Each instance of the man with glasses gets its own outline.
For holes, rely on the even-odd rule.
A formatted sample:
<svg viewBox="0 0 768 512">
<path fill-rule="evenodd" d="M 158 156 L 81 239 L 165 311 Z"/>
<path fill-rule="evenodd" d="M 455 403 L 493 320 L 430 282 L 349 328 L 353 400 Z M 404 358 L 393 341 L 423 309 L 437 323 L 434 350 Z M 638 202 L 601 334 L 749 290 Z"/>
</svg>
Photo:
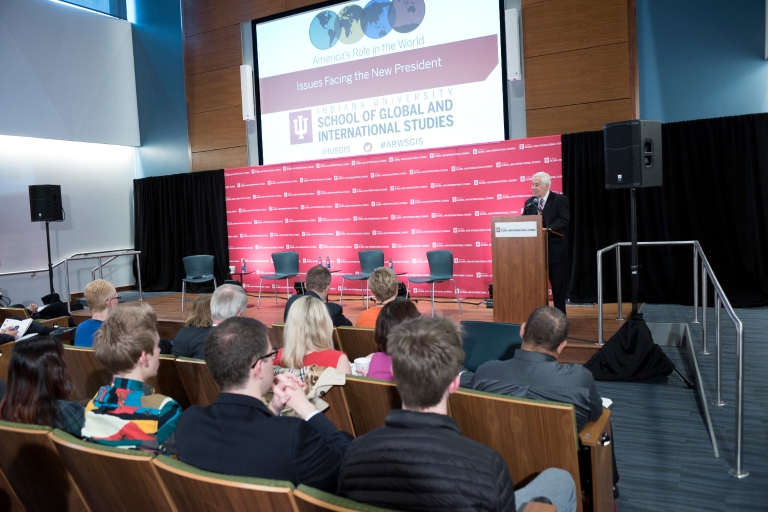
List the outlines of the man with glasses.
<svg viewBox="0 0 768 512">
<path fill-rule="evenodd" d="M 85 286 L 84 295 L 89 308 L 92 313 L 92 318 L 85 321 L 79 324 L 75 332 L 74 346 L 92 347 L 94 335 L 101 327 L 104 321 L 108 318 L 111 311 L 119 303 L 119 298 L 113 285 L 107 281 L 102 279 L 98 279 Z"/>
<path fill-rule="evenodd" d="M 552 289 L 554 307 L 566 313 L 566 300 L 568 280 L 568 254 L 567 231 L 569 223 L 569 201 L 567 196 L 550 191 L 551 179 L 549 174 L 542 172 L 537 172 L 531 179 L 533 197 L 529 198 L 524 204 L 523 215 L 541 215 L 543 228 L 548 231 L 548 249 L 549 279 Z"/>
<path fill-rule="evenodd" d="M 350 441 L 347 435 L 338 431 L 334 425 L 310 403 L 305 394 L 303 382 L 294 374 L 284 374 L 274 377 L 273 360 L 277 353 L 268 340 L 266 326 L 254 319 L 234 317 L 224 321 L 210 333 L 205 343 L 205 359 L 211 374 L 222 390 L 216 401 L 208 407 L 192 406 L 183 413 L 176 430 L 176 443 L 180 460 L 204 470 L 225 474 L 291 481 L 294 485 L 303 484 L 331 492 L 335 491 L 340 464 Z M 292 408 L 300 418 L 280 415 L 285 406 Z M 271 393 L 268 405 L 262 400 Z"/>
</svg>

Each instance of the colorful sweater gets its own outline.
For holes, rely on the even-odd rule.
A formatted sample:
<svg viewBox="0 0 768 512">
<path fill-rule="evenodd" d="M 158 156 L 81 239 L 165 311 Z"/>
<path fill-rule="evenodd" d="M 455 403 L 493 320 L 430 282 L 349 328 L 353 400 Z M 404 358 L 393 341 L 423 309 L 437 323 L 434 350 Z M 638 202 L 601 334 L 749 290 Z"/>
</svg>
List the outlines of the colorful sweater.
<svg viewBox="0 0 768 512">
<path fill-rule="evenodd" d="M 182 412 L 180 405 L 171 398 L 155 393 L 152 387 L 140 381 L 114 377 L 111 385 L 101 387 L 95 396 L 85 407 L 85 422 L 82 432 L 82 437 L 95 442 L 115 447 L 126 448 L 136 448 L 169 454 L 176 454 L 174 434 L 178 420 Z"/>
</svg>

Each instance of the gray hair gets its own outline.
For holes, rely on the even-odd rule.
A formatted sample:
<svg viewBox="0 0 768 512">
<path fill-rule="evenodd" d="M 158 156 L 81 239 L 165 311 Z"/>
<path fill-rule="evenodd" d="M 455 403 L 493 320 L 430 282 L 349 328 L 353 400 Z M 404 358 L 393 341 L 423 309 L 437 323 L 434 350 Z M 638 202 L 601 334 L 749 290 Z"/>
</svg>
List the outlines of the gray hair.
<svg viewBox="0 0 768 512">
<path fill-rule="evenodd" d="M 551 185 L 551 179 L 550 175 L 544 172 L 536 172 L 532 177 L 532 179 L 537 177 L 542 179 L 541 180 L 542 184 L 549 186 Z"/>
<path fill-rule="evenodd" d="M 225 284 L 217 287 L 212 296 L 210 305 L 212 318 L 215 323 L 219 323 L 228 318 L 234 317 L 243 314 L 247 308 L 248 298 L 243 288 L 237 285 L 229 284 Z"/>
</svg>

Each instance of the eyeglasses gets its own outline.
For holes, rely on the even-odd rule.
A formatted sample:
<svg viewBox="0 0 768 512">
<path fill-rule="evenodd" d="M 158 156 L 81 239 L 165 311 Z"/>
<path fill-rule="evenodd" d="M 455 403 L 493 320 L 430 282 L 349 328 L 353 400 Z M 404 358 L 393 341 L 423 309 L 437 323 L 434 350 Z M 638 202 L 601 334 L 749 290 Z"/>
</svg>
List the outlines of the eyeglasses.
<svg viewBox="0 0 768 512">
<path fill-rule="evenodd" d="M 256 368 L 255 367 L 259 360 L 265 359 L 269 358 L 273 360 L 276 359 L 276 356 L 279 350 L 280 349 L 276 349 L 271 352 L 270 352 L 265 355 L 258 358 L 257 358 L 256 362 L 253 363 L 252 368 Z"/>
<path fill-rule="evenodd" d="M 117 295 L 115 297 L 111 297 L 107 299 L 107 302 L 111 300 L 118 300 L 118 302 L 121 298 L 121 296 Z"/>
</svg>

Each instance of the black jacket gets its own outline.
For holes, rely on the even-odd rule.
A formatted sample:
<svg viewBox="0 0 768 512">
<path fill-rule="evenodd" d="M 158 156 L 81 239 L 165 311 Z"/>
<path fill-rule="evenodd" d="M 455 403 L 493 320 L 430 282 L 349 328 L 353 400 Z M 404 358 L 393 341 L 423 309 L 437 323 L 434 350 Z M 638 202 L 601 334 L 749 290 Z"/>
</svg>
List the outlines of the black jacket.
<svg viewBox="0 0 768 512">
<path fill-rule="evenodd" d="M 204 359 L 204 342 L 212 327 L 184 327 L 178 331 L 173 341 L 172 355 L 179 357 L 191 357 L 200 359 Z"/>
<path fill-rule="evenodd" d="M 508 468 L 500 454 L 490 448 L 463 436 L 454 420 L 445 415 L 393 409 L 387 416 L 386 425 L 354 440 L 347 451 L 340 473 L 338 494 L 360 502 L 392 509 L 410 511 L 515 511 L 514 491 Z"/>
<path fill-rule="evenodd" d="M 290 481 L 295 485 L 304 484 L 330 492 L 335 490 L 341 461 L 350 441 L 348 436 L 341 432 L 320 412 L 307 421 L 293 417 L 274 416 L 261 401 L 249 396 L 222 392 L 213 404 L 206 407 L 192 406 L 181 415 L 175 433 L 179 460 L 201 469 L 224 474 Z"/>
<path fill-rule="evenodd" d="M 548 247 L 549 261 L 552 263 L 561 263 L 567 261 L 567 233 L 569 222 L 569 199 L 564 195 L 555 193 L 550 191 L 542 213 L 542 218 L 543 227 L 562 235 L 561 237 L 554 233 L 550 233 L 548 237 Z M 525 203 L 523 211 L 523 215 L 538 215 L 537 204 L 533 198 L 529 198 Z"/>
<path fill-rule="evenodd" d="M 348 326 L 353 326 L 353 323 L 343 315 L 343 310 L 342 306 L 334 302 L 324 302 L 327 308 L 333 322 L 333 327 Z M 284 312 L 284 322 L 287 318 L 288 312 L 293 303 L 305 295 L 299 294 L 291 296 L 288 300 Z M 320 300 L 323 300 L 313 290 L 307 290 L 306 295 L 313 296 Z"/>
</svg>

